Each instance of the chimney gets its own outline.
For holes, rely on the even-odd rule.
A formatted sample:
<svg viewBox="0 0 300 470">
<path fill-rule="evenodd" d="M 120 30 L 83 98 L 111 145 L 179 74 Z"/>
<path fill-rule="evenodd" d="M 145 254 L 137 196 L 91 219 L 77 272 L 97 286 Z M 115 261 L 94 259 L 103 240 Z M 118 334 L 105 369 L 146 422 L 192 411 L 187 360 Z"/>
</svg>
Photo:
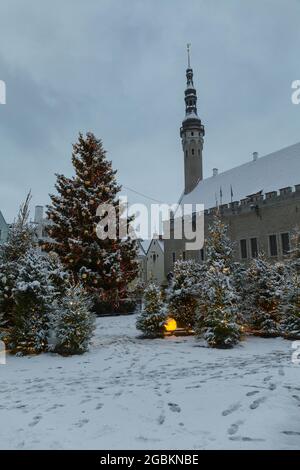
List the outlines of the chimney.
<svg viewBox="0 0 300 470">
<path fill-rule="evenodd" d="M 213 168 L 213 175 L 214 177 L 218 175 L 218 168 Z"/>
<path fill-rule="evenodd" d="M 37 223 L 37 224 L 42 222 L 43 218 L 43 206 L 41 206 L 37 205 L 36 207 L 35 205 L 35 211 L 34 222 Z"/>
<path fill-rule="evenodd" d="M 257 161 L 258 157 L 258 152 L 253 152 L 253 161 Z"/>
</svg>

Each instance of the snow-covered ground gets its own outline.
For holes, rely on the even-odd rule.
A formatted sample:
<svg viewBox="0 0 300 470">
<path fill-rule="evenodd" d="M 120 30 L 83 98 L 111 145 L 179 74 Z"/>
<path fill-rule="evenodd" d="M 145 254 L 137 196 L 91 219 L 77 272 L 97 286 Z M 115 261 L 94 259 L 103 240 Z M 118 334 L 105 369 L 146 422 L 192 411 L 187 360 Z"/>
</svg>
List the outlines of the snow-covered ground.
<svg viewBox="0 0 300 470">
<path fill-rule="evenodd" d="M 0 393 L 0 447 L 12 449 L 152 449 L 300 449 L 300 367 L 291 362 L 291 342 L 281 339 L 265 339 L 249 337 L 239 346 L 231 350 L 215 350 L 201 347 L 194 337 L 169 337 L 164 339 L 148 340 L 138 339 L 134 324 L 135 316 L 98 319 L 98 326 L 90 353 L 81 356 L 66 358 L 53 354 L 19 358 L 8 356 L 7 365 L 0 365 L 1 386 Z"/>
</svg>

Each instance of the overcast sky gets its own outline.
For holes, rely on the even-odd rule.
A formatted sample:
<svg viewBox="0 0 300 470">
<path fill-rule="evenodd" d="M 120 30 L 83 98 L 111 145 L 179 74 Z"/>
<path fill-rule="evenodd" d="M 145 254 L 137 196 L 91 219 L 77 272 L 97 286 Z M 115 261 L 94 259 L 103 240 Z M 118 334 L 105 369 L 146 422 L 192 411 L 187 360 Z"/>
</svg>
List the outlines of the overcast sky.
<svg viewBox="0 0 300 470">
<path fill-rule="evenodd" d="M 102 139 L 122 184 L 158 199 L 172 203 L 177 201 L 183 189 L 183 159 L 179 131 L 184 114 L 184 97 L 187 41 L 192 43 L 191 59 L 198 96 L 198 113 L 206 128 L 204 148 L 204 177 L 210 176 L 214 166 L 222 171 L 250 160 L 253 150 L 263 155 L 300 141 L 300 107 L 291 103 L 291 82 L 300 78 L 299 52 L 300 48 L 300 0 L 129 0 L 0 0 L 0 79 L 7 83 L 7 105 L 0 105 L 0 209 L 8 221 L 12 220 L 27 191 L 32 188 L 33 204 L 47 204 L 55 182 L 54 172 L 72 175 L 71 158 L 71 143 L 77 139 L 78 132 L 90 130 Z M 145 201 L 132 193 L 128 193 L 130 202 Z"/>
</svg>

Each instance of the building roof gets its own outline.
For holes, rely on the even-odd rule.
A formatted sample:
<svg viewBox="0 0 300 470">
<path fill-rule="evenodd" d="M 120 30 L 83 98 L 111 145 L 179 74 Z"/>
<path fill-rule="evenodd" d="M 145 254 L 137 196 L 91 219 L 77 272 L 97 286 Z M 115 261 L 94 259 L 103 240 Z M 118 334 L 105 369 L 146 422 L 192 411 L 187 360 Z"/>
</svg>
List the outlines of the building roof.
<svg viewBox="0 0 300 470">
<path fill-rule="evenodd" d="M 248 196 L 262 191 L 262 194 L 290 186 L 294 186 L 300 183 L 300 142 L 275 152 L 246 163 L 219 174 L 200 181 L 194 190 L 180 198 L 179 204 L 204 204 L 204 209 L 212 208 L 216 206 L 216 200 L 218 204 L 226 204 L 232 201 L 238 201 Z"/>
<path fill-rule="evenodd" d="M 7 227 L 7 224 L 1 211 L 0 209 L 0 225 L 4 226 L 5 224 Z"/>
<path fill-rule="evenodd" d="M 147 255 L 150 250 L 152 246 L 152 244 L 157 244 L 163 253 L 164 251 L 164 240 L 158 239 L 160 238 L 153 237 L 151 241 L 150 242 L 147 252 Z"/>
</svg>

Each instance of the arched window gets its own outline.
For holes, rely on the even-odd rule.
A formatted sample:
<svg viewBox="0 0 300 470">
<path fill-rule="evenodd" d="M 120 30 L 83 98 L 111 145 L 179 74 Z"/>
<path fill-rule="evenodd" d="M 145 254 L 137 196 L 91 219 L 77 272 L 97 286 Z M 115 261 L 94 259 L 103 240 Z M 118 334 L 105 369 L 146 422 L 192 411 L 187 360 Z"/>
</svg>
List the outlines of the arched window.
<svg viewBox="0 0 300 470">
<path fill-rule="evenodd" d="M 194 155 L 194 149 L 192 149 L 192 155 Z"/>
</svg>

